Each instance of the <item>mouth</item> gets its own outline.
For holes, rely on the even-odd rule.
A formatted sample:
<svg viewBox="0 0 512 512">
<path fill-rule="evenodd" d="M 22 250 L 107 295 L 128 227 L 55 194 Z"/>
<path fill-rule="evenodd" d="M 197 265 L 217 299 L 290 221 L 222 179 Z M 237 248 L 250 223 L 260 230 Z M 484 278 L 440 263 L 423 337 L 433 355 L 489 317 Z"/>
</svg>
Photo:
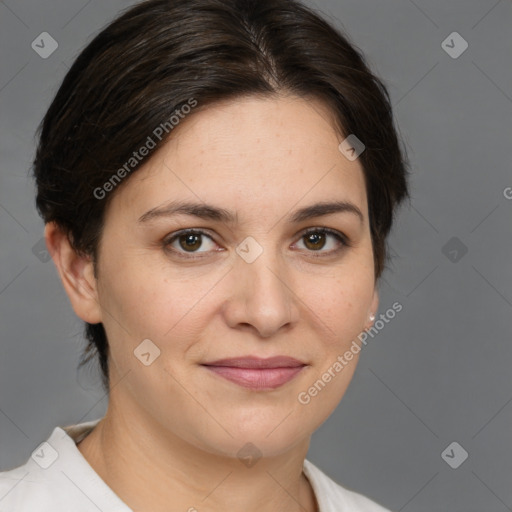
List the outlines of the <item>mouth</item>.
<svg viewBox="0 0 512 512">
<path fill-rule="evenodd" d="M 275 389 L 285 384 L 294 378 L 308 365 L 294 358 L 283 356 L 279 356 L 266 359 L 250 356 L 244 357 L 218 360 L 200 365 L 216 375 L 243 387 L 255 390 L 266 390 Z"/>
</svg>

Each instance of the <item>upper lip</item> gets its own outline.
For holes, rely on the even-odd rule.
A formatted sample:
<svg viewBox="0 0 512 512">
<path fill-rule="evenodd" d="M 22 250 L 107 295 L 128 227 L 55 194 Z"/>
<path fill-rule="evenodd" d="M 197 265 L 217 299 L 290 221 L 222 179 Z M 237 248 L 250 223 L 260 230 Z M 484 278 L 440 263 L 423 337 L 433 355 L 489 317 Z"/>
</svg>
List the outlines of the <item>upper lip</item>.
<svg viewBox="0 0 512 512">
<path fill-rule="evenodd" d="M 296 367 L 305 366 L 306 364 L 294 358 L 286 356 L 278 356 L 267 358 L 261 358 L 253 356 L 244 356 L 246 357 L 227 358 L 201 364 L 211 366 L 239 367 L 237 368 L 280 368 L 287 367 L 291 368 Z"/>
</svg>

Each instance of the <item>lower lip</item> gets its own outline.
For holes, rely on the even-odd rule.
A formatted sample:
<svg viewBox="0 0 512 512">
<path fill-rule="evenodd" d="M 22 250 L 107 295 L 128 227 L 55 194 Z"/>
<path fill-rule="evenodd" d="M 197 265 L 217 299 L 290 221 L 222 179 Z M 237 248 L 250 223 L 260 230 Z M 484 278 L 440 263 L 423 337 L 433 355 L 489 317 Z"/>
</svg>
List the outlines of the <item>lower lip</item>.
<svg viewBox="0 0 512 512">
<path fill-rule="evenodd" d="M 220 366 L 205 366 L 207 369 L 226 379 L 239 385 L 247 388 L 259 390 L 268 389 L 274 389 L 285 384 L 295 377 L 305 366 L 294 367 L 264 368 L 244 368 Z"/>
</svg>

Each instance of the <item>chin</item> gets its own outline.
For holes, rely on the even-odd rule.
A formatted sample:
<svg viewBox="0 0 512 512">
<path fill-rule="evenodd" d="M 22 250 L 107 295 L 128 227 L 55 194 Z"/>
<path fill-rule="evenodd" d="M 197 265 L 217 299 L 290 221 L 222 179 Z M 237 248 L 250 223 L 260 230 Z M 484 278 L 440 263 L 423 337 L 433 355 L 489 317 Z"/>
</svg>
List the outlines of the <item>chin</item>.
<svg viewBox="0 0 512 512">
<path fill-rule="evenodd" d="M 214 455 L 225 457 L 231 459 L 236 459 L 250 467 L 258 459 L 263 458 L 276 457 L 285 453 L 294 448 L 297 443 L 304 439 L 292 439 L 287 435 L 285 439 L 278 436 L 272 440 L 273 436 L 267 437 L 267 433 L 262 433 L 259 435 L 242 435 L 227 439 L 206 439 L 200 448 Z"/>
<path fill-rule="evenodd" d="M 245 457 L 269 457 L 278 456 L 294 448 L 297 444 L 309 441 L 308 429 L 304 423 L 299 424 L 293 420 L 293 413 L 286 419 L 288 413 L 277 416 L 272 415 L 265 419 L 255 418 L 251 423 L 241 417 L 238 422 L 233 417 L 229 423 L 222 424 L 229 433 L 219 427 L 215 432 L 216 436 L 212 437 L 212 430 L 202 433 L 201 447 L 212 454 L 241 459 Z"/>
</svg>

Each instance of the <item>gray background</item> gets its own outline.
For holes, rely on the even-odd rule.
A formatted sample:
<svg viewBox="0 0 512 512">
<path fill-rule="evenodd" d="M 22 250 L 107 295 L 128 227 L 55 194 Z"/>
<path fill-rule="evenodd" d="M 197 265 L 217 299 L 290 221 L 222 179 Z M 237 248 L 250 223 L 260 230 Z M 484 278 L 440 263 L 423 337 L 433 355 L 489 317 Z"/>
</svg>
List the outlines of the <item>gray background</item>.
<svg viewBox="0 0 512 512">
<path fill-rule="evenodd" d="M 412 203 L 401 210 L 390 243 L 394 260 L 380 283 L 382 314 L 397 300 L 404 308 L 364 349 L 355 378 L 337 410 L 314 436 L 308 458 L 339 482 L 369 496 L 396 511 L 500 512 L 512 509 L 512 382 L 510 368 L 512 351 L 510 319 L 512 315 L 512 198 L 512 156 L 512 2 L 491 0 L 318 0 L 310 3 L 349 35 L 389 87 L 397 120 L 410 155 Z M 95 367 L 76 371 L 83 344 L 81 321 L 74 315 L 51 261 L 43 262 L 33 252 L 42 237 L 43 225 L 34 208 L 34 186 L 28 174 L 34 150 L 34 133 L 65 73 L 81 48 L 119 11 L 135 2 L 67 0 L 7 0 L 0 2 L 1 71 L 0 80 L 1 165 L 0 182 L 0 304 L 1 326 L 0 393 L 0 470 L 22 464 L 55 427 L 97 418 L 104 414 L 106 403 Z M 58 41 L 59 47 L 48 59 L 42 59 L 31 47 L 32 40 L 46 30 Z M 460 468 L 452 469 L 440 455 L 455 440 L 470 454 Z M 467 50 L 454 60 L 440 44 L 455 30 L 470 44 Z"/>
</svg>

